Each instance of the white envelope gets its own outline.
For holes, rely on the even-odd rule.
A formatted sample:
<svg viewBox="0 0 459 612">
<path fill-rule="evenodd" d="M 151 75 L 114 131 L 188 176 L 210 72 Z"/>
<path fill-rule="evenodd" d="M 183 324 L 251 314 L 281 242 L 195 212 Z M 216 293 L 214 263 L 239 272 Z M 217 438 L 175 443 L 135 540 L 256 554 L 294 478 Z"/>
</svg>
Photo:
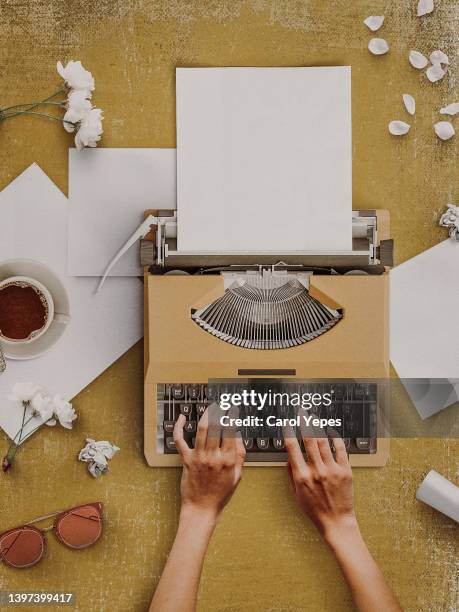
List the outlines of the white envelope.
<svg viewBox="0 0 459 612">
<path fill-rule="evenodd" d="M 35 359 L 20 361 L 7 360 L 7 371 L 0 375 L 0 427 L 12 438 L 21 425 L 22 410 L 20 406 L 15 406 L 7 397 L 14 383 L 28 381 L 41 385 L 50 393 L 59 393 L 69 399 L 75 396 L 142 337 L 143 331 L 143 293 L 142 284 L 138 278 L 124 278 L 108 279 L 101 293 L 94 294 L 98 279 L 68 277 L 66 273 L 67 228 L 67 200 L 63 194 L 37 165 L 33 164 L 0 193 L 0 261 L 13 258 L 28 258 L 40 261 L 54 270 L 63 282 L 69 295 L 71 320 L 63 336 L 49 353 Z"/>
<path fill-rule="evenodd" d="M 69 150 L 69 207 L 68 230 L 69 237 L 68 256 L 68 273 L 75 276 L 101 276 L 113 257 L 144 219 L 143 212 L 151 208 L 176 209 L 176 149 L 125 148 Z M 138 276 L 143 273 L 139 263 L 139 247 L 132 247 L 115 266 L 109 276 Z"/>
</svg>

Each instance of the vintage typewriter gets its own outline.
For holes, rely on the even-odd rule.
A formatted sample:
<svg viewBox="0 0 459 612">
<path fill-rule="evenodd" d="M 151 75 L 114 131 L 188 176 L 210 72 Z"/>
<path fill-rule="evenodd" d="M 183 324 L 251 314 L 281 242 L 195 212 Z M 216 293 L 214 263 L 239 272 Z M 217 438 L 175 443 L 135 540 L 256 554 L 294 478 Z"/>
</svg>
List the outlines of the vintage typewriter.
<svg viewBox="0 0 459 612">
<path fill-rule="evenodd" d="M 384 383 L 389 377 L 388 337 L 388 269 L 392 264 L 393 243 L 390 239 L 388 211 L 362 210 L 352 212 L 353 249 L 347 253 L 321 252 L 260 253 L 240 252 L 186 252 L 177 250 L 177 213 L 173 210 L 147 210 L 144 223 L 117 256 L 141 237 L 141 261 L 144 268 L 145 300 L 145 379 L 144 452 L 150 466 L 179 466 L 180 460 L 175 450 L 172 433 L 174 424 L 180 413 L 186 416 L 185 434 L 192 447 L 197 424 L 207 406 L 218 400 L 219 389 L 249 385 L 272 384 L 311 391 L 318 388 L 332 391 L 335 399 L 332 407 L 324 408 L 320 414 L 346 414 L 346 428 L 337 432 L 344 438 L 352 464 L 358 466 L 381 466 L 387 461 L 389 440 L 383 436 Z M 286 461 L 282 428 L 268 427 L 260 431 L 241 427 L 249 465 L 277 465 Z M 282 407 L 269 409 L 281 413 Z"/>
</svg>

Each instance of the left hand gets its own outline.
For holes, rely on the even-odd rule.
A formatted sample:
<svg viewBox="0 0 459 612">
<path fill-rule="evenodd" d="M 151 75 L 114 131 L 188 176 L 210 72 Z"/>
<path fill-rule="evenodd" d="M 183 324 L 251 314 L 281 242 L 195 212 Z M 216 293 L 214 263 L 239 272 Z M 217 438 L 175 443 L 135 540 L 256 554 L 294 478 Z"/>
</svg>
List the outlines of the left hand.
<svg viewBox="0 0 459 612">
<path fill-rule="evenodd" d="M 183 470 L 181 484 L 182 511 L 189 509 L 198 510 L 202 513 L 208 513 L 216 520 L 230 499 L 241 479 L 242 469 L 246 452 L 240 436 L 233 428 L 225 427 L 221 436 L 221 427 L 213 424 L 209 425 L 209 408 L 198 422 L 195 445 L 195 449 L 191 449 L 184 438 L 183 427 L 186 421 L 184 416 L 180 415 L 174 427 L 174 438 L 176 447 L 183 461 Z"/>
</svg>

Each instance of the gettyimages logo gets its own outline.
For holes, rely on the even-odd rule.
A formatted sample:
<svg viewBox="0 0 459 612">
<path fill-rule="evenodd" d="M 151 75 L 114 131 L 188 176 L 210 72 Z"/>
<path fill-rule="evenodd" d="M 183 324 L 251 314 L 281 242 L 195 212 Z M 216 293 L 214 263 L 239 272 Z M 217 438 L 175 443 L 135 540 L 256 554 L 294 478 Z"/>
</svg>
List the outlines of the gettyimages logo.
<svg viewBox="0 0 459 612">
<path fill-rule="evenodd" d="M 323 427 L 340 427 L 342 423 L 341 418 L 320 418 L 313 414 L 299 414 L 299 409 L 308 412 L 312 410 L 331 406 L 333 402 L 333 391 L 322 393 L 275 392 L 271 390 L 259 392 L 252 389 L 234 393 L 220 393 L 219 402 L 220 409 L 226 412 L 233 408 L 240 409 L 247 409 L 248 414 L 237 417 L 233 417 L 228 414 L 221 416 L 220 421 L 221 426 L 234 426 L 238 427 L 245 426 L 257 427 L 265 425 L 270 426 L 300 426 L 302 422 L 307 426 Z M 279 408 L 287 409 L 290 414 L 286 416 L 279 416 Z M 263 411 L 263 415 L 257 415 L 255 411 Z M 265 414 L 272 409 L 273 414 Z"/>
<path fill-rule="evenodd" d="M 246 407 L 255 408 L 259 410 L 270 407 L 300 407 L 306 410 L 323 406 L 327 407 L 331 405 L 333 400 L 333 391 L 324 393 L 304 393 L 274 392 L 271 390 L 264 392 L 259 392 L 252 390 L 243 390 L 238 393 L 221 393 L 219 402 L 221 410 L 228 410 L 232 407 Z"/>
</svg>

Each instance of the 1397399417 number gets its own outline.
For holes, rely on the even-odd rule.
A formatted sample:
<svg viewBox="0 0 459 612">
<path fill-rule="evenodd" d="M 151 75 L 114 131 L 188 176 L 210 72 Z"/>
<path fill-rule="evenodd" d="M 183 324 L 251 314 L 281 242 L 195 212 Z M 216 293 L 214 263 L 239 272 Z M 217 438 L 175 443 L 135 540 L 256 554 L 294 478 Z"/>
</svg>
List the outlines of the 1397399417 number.
<svg viewBox="0 0 459 612">
<path fill-rule="evenodd" d="M 75 597 L 74 593 L 64 592 L 14 592 L 0 591 L 0 606 L 9 606 L 22 605 L 26 604 L 31 605 L 35 604 L 40 605 L 46 604 L 50 605 L 54 604 L 59 605 L 75 605 Z"/>
</svg>

